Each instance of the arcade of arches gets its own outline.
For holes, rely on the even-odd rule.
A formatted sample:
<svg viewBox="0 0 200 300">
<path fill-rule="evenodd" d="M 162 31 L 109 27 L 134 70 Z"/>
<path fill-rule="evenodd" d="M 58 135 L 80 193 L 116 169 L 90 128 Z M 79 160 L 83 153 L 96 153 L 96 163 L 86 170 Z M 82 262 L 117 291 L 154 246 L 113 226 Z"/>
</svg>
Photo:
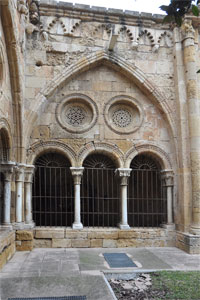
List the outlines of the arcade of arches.
<svg viewBox="0 0 200 300">
<path fill-rule="evenodd" d="M 168 24 L 163 24 L 161 15 L 138 15 L 134 13 L 72 5 L 48 0 L 22 0 L 17 6 L 15 0 L 0 1 L 0 269 L 1 265 L 1 251 L 30 250 L 34 247 L 128 247 L 151 246 L 176 246 L 190 253 L 199 253 L 200 245 L 200 125 L 199 76 L 196 72 L 199 68 L 199 33 L 200 17 L 188 16 L 181 27 L 172 29 Z"/>
</svg>

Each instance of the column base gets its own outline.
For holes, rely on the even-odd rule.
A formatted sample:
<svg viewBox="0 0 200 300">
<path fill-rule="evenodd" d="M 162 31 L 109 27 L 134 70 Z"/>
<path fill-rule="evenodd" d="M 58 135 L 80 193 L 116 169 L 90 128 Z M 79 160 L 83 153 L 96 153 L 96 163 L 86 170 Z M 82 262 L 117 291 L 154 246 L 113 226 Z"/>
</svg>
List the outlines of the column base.
<svg viewBox="0 0 200 300">
<path fill-rule="evenodd" d="M 200 227 L 198 226 L 192 225 L 190 228 L 190 234 L 197 235 L 199 235 L 200 237 Z"/>
<path fill-rule="evenodd" d="M 4 229 L 3 230 L 5 229 L 6 230 L 12 230 L 13 228 L 14 227 L 10 224 L 2 224 L 0 227 L 0 229 Z"/>
<path fill-rule="evenodd" d="M 28 222 L 24 224 L 24 229 L 31 229 L 35 227 L 35 223 L 32 221 Z"/>
<path fill-rule="evenodd" d="M 169 223 L 165 224 L 162 224 L 161 227 L 165 229 L 169 230 L 173 231 L 171 230 L 175 230 L 175 224 L 173 223 Z"/>
<path fill-rule="evenodd" d="M 13 229 L 18 230 L 24 229 L 24 227 L 25 223 L 23 222 L 19 222 L 17 223 L 13 223 Z"/>
<path fill-rule="evenodd" d="M 83 224 L 81 223 L 73 223 L 72 228 L 73 229 L 83 229 Z"/>
<path fill-rule="evenodd" d="M 128 224 L 123 224 L 119 223 L 118 226 L 119 228 L 123 230 L 127 230 L 131 228 L 130 227 Z"/>
</svg>

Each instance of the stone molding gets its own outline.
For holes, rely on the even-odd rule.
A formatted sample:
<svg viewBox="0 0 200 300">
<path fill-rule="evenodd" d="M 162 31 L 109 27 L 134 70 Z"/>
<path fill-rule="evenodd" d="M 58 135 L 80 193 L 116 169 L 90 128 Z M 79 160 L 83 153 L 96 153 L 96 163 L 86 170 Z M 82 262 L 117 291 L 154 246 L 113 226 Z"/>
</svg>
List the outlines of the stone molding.
<svg viewBox="0 0 200 300">
<path fill-rule="evenodd" d="M 30 147 L 28 150 L 28 154 L 27 161 L 29 164 L 33 164 L 36 158 L 44 152 L 46 152 L 49 150 L 53 150 L 61 152 L 68 158 L 72 166 L 75 166 L 76 164 L 76 154 L 72 148 L 60 141 L 54 140 L 51 140 L 47 141 L 41 141 L 34 144 L 30 146 Z"/>
<path fill-rule="evenodd" d="M 77 93 L 72 94 L 68 95 L 63 99 L 58 104 L 56 108 L 56 119 L 60 126 L 65 130 L 72 133 L 76 133 L 78 134 L 82 133 L 87 132 L 93 127 L 94 127 L 97 121 L 99 115 L 98 108 L 95 102 L 89 97 L 83 94 Z M 76 100 L 75 102 L 77 107 L 80 107 L 85 113 L 85 122 L 79 126 L 73 126 L 71 125 L 65 120 L 64 115 L 66 112 L 67 107 L 71 107 L 70 106 L 74 107 L 74 100 Z"/>
<path fill-rule="evenodd" d="M 85 158 L 90 154 L 94 152 L 104 153 L 109 155 L 110 156 L 117 162 L 117 166 L 119 167 L 123 167 L 123 152 L 114 144 L 103 142 L 97 142 L 93 141 L 95 142 L 90 142 L 83 146 L 80 150 L 78 154 L 78 162 L 81 166 L 82 165 Z"/>
<path fill-rule="evenodd" d="M 105 122 L 109 128 L 113 131 L 118 134 L 130 134 L 136 131 L 141 127 L 144 117 L 144 112 L 142 108 L 142 107 L 137 100 L 129 96 L 125 95 L 119 95 L 112 98 L 105 104 L 104 109 L 103 115 L 104 115 Z M 130 123 L 128 126 L 120 128 L 120 127 L 115 125 L 112 119 L 112 114 L 117 108 L 117 107 L 125 110 L 129 113 L 131 118 Z M 136 117 L 140 120 L 135 121 L 134 118 Z"/>
<path fill-rule="evenodd" d="M 137 145 L 135 146 L 129 150 L 127 152 L 125 155 L 125 166 L 128 167 L 130 166 L 131 162 L 135 156 L 136 156 L 143 153 L 150 153 L 154 155 L 159 161 L 160 162 L 163 169 L 172 169 L 172 163 L 167 153 L 162 149 L 156 145 L 150 144 L 145 144 L 141 145 Z"/>
<path fill-rule="evenodd" d="M 84 168 L 85 167 L 70 167 L 70 171 L 71 169 L 72 176 L 74 180 L 74 184 L 76 185 L 80 185 L 81 183 L 81 179 L 83 174 Z"/>
</svg>

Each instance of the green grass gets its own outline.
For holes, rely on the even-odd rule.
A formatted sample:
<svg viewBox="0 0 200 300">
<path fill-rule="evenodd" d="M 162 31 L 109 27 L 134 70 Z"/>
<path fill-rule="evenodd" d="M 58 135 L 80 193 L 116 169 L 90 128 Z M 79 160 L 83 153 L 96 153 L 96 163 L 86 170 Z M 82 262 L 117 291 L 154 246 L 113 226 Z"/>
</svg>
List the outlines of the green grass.
<svg viewBox="0 0 200 300">
<path fill-rule="evenodd" d="M 200 272 L 198 271 L 192 271 L 188 272 L 182 271 L 164 271 L 160 272 L 152 273 L 152 289 L 166 291 L 165 298 L 166 299 L 175 300 L 173 299 L 177 299 L 192 300 L 190 299 L 200 300 Z M 158 297 L 157 300 L 159 300 Z"/>
</svg>

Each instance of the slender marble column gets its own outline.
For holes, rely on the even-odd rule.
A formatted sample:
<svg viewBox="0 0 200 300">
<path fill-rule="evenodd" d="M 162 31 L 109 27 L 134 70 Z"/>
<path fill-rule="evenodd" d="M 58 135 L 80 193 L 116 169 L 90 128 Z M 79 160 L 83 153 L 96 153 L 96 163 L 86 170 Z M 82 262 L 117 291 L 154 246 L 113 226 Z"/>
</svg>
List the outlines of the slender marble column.
<svg viewBox="0 0 200 300">
<path fill-rule="evenodd" d="M 24 169 L 21 167 L 17 167 L 16 172 L 16 180 L 15 178 L 16 184 L 16 223 L 20 223 L 23 222 L 23 216 L 22 212 L 23 202 L 23 192 L 22 190 L 24 178 Z"/>
<path fill-rule="evenodd" d="M 186 18 L 181 26 L 182 36 L 183 54 L 184 58 L 185 74 L 187 90 L 188 121 L 189 123 L 190 145 L 191 172 L 192 182 L 192 197 L 191 201 L 192 209 L 192 219 L 191 226 L 190 230 L 192 234 L 200 235 L 200 167 L 199 169 L 200 161 L 200 101 L 198 93 L 197 65 L 196 61 L 197 55 L 195 45 L 196 35 L 198 38 L 198 31 L 194 29 L 192 24 L 192 20 Z"/>
<path fill-rule="evenodd" d="M 120 177 L 120 222 L 118 225 L 120 229 L 129 229 L 128 221 L 127 202 L 127 191 L 128 179 L 132 170 L 133 169 L 125 168 L 119 168 L 118 170 L 117 168 L 119 179 Z"/>
<path fill-rule="evenodd" d="M 34 226 L 34 223 L 32 217 L 32 183 L 34 168 L 35 167 L 31 165 L 27 165 L 25 170 L 24 177 L 24 185 L 25 203 L 25 222 L 26 224 Z"/>
<path fill-rule="evenodd" d="M 163 170 L 162 173 L 162 177 L 167 190 L 167 225 L 173 225 L 173 171 L 171 170 Z"/>
<path fill-rule="evenodd" d="M 5 179 L 4 188 L 4 214 L 3 225 L 10 225 L 10 221 L 11 205 L 11 184 L 12 174 L 13 170 L 11 169 L 4 172 Z"/>
<path fill-rule="evenodd" d="M 74 198 L 75 203 L 75 207 L 74 222 L 72 226 L 73 229 L 81 229 L 83 228 L 83 224 L 81 222 L 81 215 L 80 198 L 80 194 L 81 176 L 82 178 L 84 168 L 82 167 L 71 167 L 70 170 L 71 170 L 74 181 L 74 192 L 75 200 Z"/>
</svg>

